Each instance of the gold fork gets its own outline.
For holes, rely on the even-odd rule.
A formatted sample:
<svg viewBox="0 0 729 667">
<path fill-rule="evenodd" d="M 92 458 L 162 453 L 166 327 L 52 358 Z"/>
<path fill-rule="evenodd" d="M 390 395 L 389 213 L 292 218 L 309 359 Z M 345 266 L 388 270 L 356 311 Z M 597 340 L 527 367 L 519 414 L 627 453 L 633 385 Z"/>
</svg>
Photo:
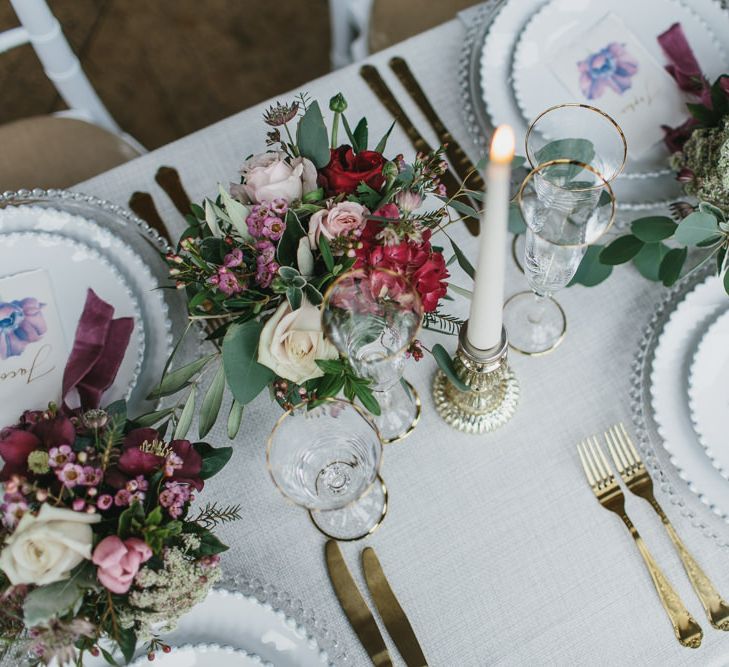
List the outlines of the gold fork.
<svg viewBox="0 0 729 667">
<path fill-rule="evenodd" d="M 614 463 L 624 482 L 631 492 L 649 502 L 659 516 L 679 555 L 689 579 L 704 608 L 711 625 L 720 630 L 729 631 L 729 607 L 689 552 L 654 496 L 652 481 L 624 425 L 621 423 L 612 427 L 604 434 Z"/>
<path fill-rule="evenodd" d="M 675 636 L 682 645 L 691 648 L 699 648 L 703 635 L 702 629 L 691 615 L 653 558 L 634 525 L 626 513 L 624 507 L 624 496 L 612 473 L 596 438 L 593 436 L 579 444 L 577 448 L 588 481 L 595 495 L 602 506 L 618 515 L 622 519 L 632 536 L 649 572 L 657 593 L 673 627 Z"/>
</svg>

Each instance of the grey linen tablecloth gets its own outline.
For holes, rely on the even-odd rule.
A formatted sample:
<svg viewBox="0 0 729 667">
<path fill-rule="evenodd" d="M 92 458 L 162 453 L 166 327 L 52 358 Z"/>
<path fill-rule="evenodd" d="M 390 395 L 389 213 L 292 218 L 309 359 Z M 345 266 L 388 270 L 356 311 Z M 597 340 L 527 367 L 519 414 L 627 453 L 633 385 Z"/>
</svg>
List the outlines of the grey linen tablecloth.
<svg viewBox="0 0 729 667">
<path fill-rule="evenodd" d="M 627 497 L 627 508 L 657 559 L 706 634 L 703 645 L 697 652 L 679 646 L 629 534 L 618 518 L 600 508 L 585 481 L 574 447 L 579 440 L 620 420 L 629 421 L 629 368 L 643 327 L 661 294 L 661 288 L 642 279 L 632 268 L 620 267 L 610 280 L 597 288 L 572 287 L 558 295 L 569 321 L 567 338 L 559 349 L 543 358 L 510 357 L 523 391 L 516 417 L 496 434 L 465 436 L 450 429 L 434 411 L 430 390 L 435 364 L 429 356 L 405 371 L 423 398 L 423 417 L 415 433 L 404 442 L 386 447 L 382 472 L 390 492 L 390 509 L 382 527 L 366 540 L 342 546 L 350 567 L 365 592 L 358 555 L 365 545 L 374 546 L 393 587 L 408 614 L 431 665 L 455 667 L 489 665 L 729 665 L 729 637 L 710 628 L 664 530 L 645 502 Z M 269 479 L 265 464 L 265 441 L 280 410 L 263 394 L 246 411 L 231 464 L 209 484 L 205 498 L 243 505 L 244 519 L 219 531 L 231 548 L 223 562 L 228 571 L 261 579 L 303 601 L 345 643 L 354 665 L 369 664 L 335 597 L 326 572 L 323 554 L 324 537 L 313 527 L 305 512 L 285 501 Z M 159 165 L 175 165 L 193 199 L 215 193 L 217 184 L 235 180 L 243 157 L 265 149 L 261 104 L 77 186 L 79 190 L 125 205 L 134 189 L 152 191 L 163 218 L 179 233 L 184 223 L 153 179 Z M 385 64 L 394 53 L 406 57 L 454 137 L 472 152 L 461 113 L 457 66 L 465 29 L 455 20 L 372 57 L 419 128 L 436 145 L 437 140 Z M 392 120 L 359 77 L 354 65 L 303 86 L 326 109 L 328 98 L 340 90 L 347 97 L 351 121 L 366 113 L 372 137 L 385 131 Z M 728 554 L 687 522 L 661 491 L 657 491 L 675 525 L 719 589 L 729 596 Z M 401 129 L 394 129 L 387 153 L 411 155 L 413 151 Z M 524 279 L 510 261 L 506 295 L 526 288 Z M 459 228 L 454 234 L 470 257 L 475 259 L 476 241 Z M 424 333 L 427 346 L 439 340 L 452 350 L 456 339 Z M 206 438 L 217 445 L 227 444 L 223 426 Z M 469 287 L 469 280 L 456 268 L 453 282 Z M 467 303 L 454 302 L 452 311 L 465 316 Z M 388 638 L 397 665 L 403 664 Z"/>
</svg>

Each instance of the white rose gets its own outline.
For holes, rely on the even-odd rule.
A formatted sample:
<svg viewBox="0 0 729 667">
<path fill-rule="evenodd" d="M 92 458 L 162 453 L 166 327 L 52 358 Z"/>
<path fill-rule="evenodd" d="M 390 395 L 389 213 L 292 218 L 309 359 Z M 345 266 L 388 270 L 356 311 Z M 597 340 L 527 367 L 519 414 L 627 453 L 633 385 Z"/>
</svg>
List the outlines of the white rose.
<svg viewBox="0 0 729 667">
<path fill-rule="evenodd" d="M 283 302 L 264 327 L 261 333 L 258 350 L 258 362 L 274 371 L 277 375 L 298 384 L 323 375 L 315 360 L 337 358 L 338 354 L 336 350 L 323 336 L 319 309 L 304 298 L 299 309 L 292 311 L 287 301 Z"/>
<path fill-rule="evenodd" d="M 25 584 L 45 585 L 68 578 L 72 569 L 84 560 L 91 558 L 91 549 L 93 536 L 90 524 L 97 523 L 101 519 L 100 515 L 83 513 L 44 504 L 41 508 L 37 516 L 27 513 L 22 516 L 15 530 L 8 539 L 5 547 L 0 554 L 0 567 L 12 585 Z"/>
<path fill-rule="evenodd" d="M 236 188 L 237 196 L 252 203 L 269 202 L 279 198 L 290 202 L 301 199 L 303 195 L 316 189 L 316 168 L 308 159 L 300 157 L 288 162 L 283 152 L 268 152 L 250 157 L 242 166 L 240 172 L 243 177 L 242 188 Z"/>
</svg>

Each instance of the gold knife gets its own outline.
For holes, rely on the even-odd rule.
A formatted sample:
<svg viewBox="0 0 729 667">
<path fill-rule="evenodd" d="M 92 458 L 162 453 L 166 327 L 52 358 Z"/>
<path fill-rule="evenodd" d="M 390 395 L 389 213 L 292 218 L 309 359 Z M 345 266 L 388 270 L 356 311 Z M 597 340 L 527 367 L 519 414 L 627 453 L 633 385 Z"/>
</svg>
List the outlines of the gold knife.
<svg viewBox="0 0 729 667">
<path fill-rule="evenodd" d="M 380 101 L 404 130 L 416 150 L 426 154 L 432 151 L 431 147 L 415 127 L 375 67 L 369 63 L 360 67 L 360 74 Z M 447 170 L 440 178 L 447 191 L 451 196 L 459 190 L 460 183 L 451 170 Z M 464 217 L 464 222 L 468 230 L 472 235 L 477 236 L 479 232 L 479 220 L 469 217 Z M 478 210 L 479 206 L 476 204 L 472 207 Z"/>
<path fill-rule="evenodd" d="M 328 570 L 335 592 L 344 611 L 352 627 L 357 635 L 375 667 L 392 667 L 392 661 L 381 633 L 372 613 L 367 605 L 354 580 L 345 562 L 340 548 L 336 541 L 330 539 L 325 546 L 325 553 Z"/>
<path fill-rule="evenodd" d="M 485 183 L 473 163 L 445 126 L 422 89 L 406 61 L 400 57 L 394 57 L 388 62 L 391 68 L 398 78 L 405 89 L 420 109 L 438 136 L 440 142 L 446 146 L 446 154 L 455 171 L 463 182 L 467 181 L 471 189 L 481 192 L 485 189 Z"/>
<path fill-rule="evenodd" d="M 135 191 L 131 196 L 129 200 L 129 207 L 136 215 L 144 220 L 147 224 L 158 232 L 168 243 L 172 243 L 169 233 L 155 205 L 153 198 L 149 193 L 140 191 Z"/>
<path fill-rule="evenodd" d="M 191 201 L 182 184 L 179 174 L 175 168 L 166 166 L 161 166 L 158 170 L 155 176 L 155 180 L 170 198 L 178 211 L 184 216 L 191 212 L 190 207 Z"/>
<path fill-rule="evenodd" d="M 362 552 L 362 561 L 366 583 L 388 632 L 406 663 L 407 667 L 427 667 L 427 662 L 413 629 L 405 613 L 390 586 L 374 550 L 370 547 L 366 547 Z"/>
</svg>

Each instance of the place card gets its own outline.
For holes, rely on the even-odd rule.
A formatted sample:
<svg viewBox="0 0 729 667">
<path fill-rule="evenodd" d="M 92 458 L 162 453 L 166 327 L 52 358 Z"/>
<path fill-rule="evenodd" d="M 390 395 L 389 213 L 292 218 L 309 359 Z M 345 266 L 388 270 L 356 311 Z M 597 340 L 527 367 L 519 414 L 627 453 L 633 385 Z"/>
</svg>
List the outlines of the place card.
<svg viewBox="0 0 729 667">
<path fill-rule="evenodd" d="M 626 136 L 629 154 L 633 158 L 639 158 L 664 137 L 662 125 L 673 126 L 680 125 L 688 115 L 684 99 L 676 83 L 617 15 L 608 13 L 585 31 L 581 26 L 564 35 L 559 47 L 549 57 L 549 66 L 558 78 L 567 88 L 576 100 L 602 109 L 615 119 Z M 658 35 L 645 35 L 643 40 L 655 40 Z"/>
<path fill-rule="evenodd" d="M 61 395 L 63 374 L 69 351 L 58 312 L 49 275 L 44 269 L 38 269 L 0 278 L 0 428 L 13 425 L 25 409 L 45 409 L 50 401 L 59 402 Z"/>
</svg>

